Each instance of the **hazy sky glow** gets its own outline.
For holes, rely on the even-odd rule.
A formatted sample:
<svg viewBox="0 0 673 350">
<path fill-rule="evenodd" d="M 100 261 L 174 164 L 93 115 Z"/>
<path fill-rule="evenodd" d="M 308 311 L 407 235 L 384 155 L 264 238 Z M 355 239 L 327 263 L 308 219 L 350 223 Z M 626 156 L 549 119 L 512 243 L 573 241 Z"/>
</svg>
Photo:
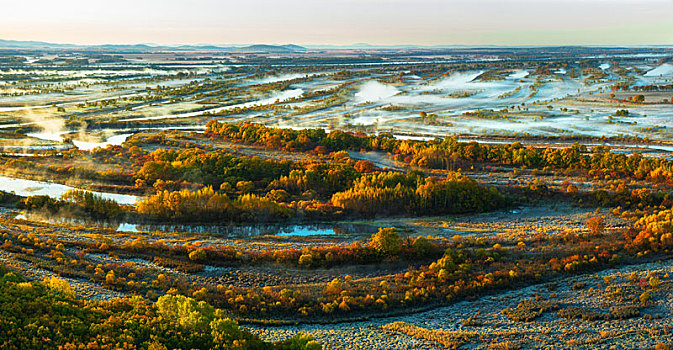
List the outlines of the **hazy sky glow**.
<svg viewBox="0 0 673 350">
<path fill-rule="evenodd" d="M 577 44 L 618 45 L 673 44 L 673 0 L 328 0 L 166 0 L 160 1 L 138 0 L 23 0 L 3 3 L 0 13 L 0 39 L 29 40 L 84 44 L 128 43 L 189 44 L 201 43 L 228 44 L 262 43 L 341 44 L 366 43 L 384 45 L 412 44 L 431 45 L 465 44 L 470 45 L 554 45 Z"/>
</svg>

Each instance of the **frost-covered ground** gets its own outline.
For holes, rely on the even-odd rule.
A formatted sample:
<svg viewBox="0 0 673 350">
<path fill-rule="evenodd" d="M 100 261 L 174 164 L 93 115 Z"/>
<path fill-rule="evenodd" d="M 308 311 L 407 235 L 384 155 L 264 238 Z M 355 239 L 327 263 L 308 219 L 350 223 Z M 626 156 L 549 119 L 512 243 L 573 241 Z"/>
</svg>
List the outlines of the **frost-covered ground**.
<svg viewBox="0 0 673 350">
<path fill-rule="evenodd" d="M 385 329 L 385 325 L 401 322 L 428 330 L 465 338 L 461 348 L 470 349 L 508 348 L 539 349 L 635 349 L 652 348 L 659 343 L 667 343 L 673 340 L 671 330 L 673 326 L 673 290 L 669 277 L 673 271 L 669 260 L 606 270 L 597 273 L 569 277 L 552 283 L 538 284 L 515 290 L 482 297 L 472 301 L 464 301 L 452 305 L 410 315 L 328 325 L 305 325 L 274 327 L 248 326 L 265 340 L 283 340 L 299 332 L 309 333 L 318 339 L 326 349 L 443 349 L 439 344 L 417 337 Z M 607 297 L 605 290 L 626 289 L 633 288 L 634 283 L 629 279 L 634 272 L 639 279 L 657 275 L 663 281 L 662 285 L 651 292 L 652 302 L 642 309 L 639 316 L 623 320 L 593 321 L 573 320 L 559 317 L 556 311 L 545 312 L 541 317 L 531 322 L 518 322 L 510 320 L 501 311 L 507 308 L 516 308 L 521 301 L 539 296 L 543 299 L 558 302 L 560 310 L 567 307 L 580 307 L 602 313 L 610 313 L 610 307 L 626 304 L 613 301 Z M 464 321 L 473 316 L 479 325 L 465 325 Z"/>
<path fill-rule="evenodd" d="M 11 130 L 21 127 L 43 128 L 28 134 L 36 138 L 59 143 L 67 133 L 76 148 L 86 149 L 121 143 L 129 133 L 150 128 L 158 130 L 203 128 L 209 119 L 218 118 L 230 122 L 256 122 L 274 126 L 294 128 L 359 129 L 375 133 L 390 132 L 408 137 L 430 137 L 451 135 L 498 136 L 608 136 L 628 136 L 647 137 L 654 140 L 669 140 L 673 135 L 673 108 L 660 100 L 673 98 L 673 93 L 659 92 L 646 98 L 647 104 L 626 103 L 608 99 L 613 84 L 628 82 L 633 86 L 673 84 L 673 65 L 644 58 L 636 63 L 616 65 L 608 57 L 591 67 L 567 66 L 540 73 L 529 66 L 504 69 L 465 69 L 424 75 L 405 70 L 395 71 L 396 65 L 391 64 L 388 71 L 367 71 L 360 67 L 352 72 L 366 71 L 365 74 L 336 78 L 333 70 L 317 65 L 306 72 L 269 71 L 261 77 L 258 73 L 242 72 L 224 76 L 232 67 L 215 64 L 207 66 L 165 65 L 158 69 L 131 65 L 124 70 L 100 68 L 56 71 L 32 70 L 28 68 L 5 72 L 4 77 L 13 74 L 34 76 L 35 82 L 18 84 L 1 78 L 0 90 L 28 88 L 46 79 L 62 78 L 72 90 L 0 96 L 0 130 Z M 214 91 L 214 96 L 186 93 L 182 96 L 129 104 L 128 108 L 95 109 L 76 109 L 78 104 L 103 100 L 143 97 L 151 89 L 191 87 L 211 81 L 228 81 L 237 89 L 252 89 L 240 97 Z M 82 131 L 84 126 L 95 124 L 102 120 L 118 123 L 129 127 L 105 126 L 94 136 Z M 274 90 L 257 91 L 256 88 L 297 79 L 302 81 Z M 84 122 L 73 129 L 66 126 L 66 122 L 78 119 L 69 113 L 81 113 Z M 615 116 L 618 109 L 628 109 L 629 116 Z M 228 112 L 226 116 L 203 115 L 206 113 Z M 619 99 L 636 92 L 619 92 Z M 321 93 L 342 86 L 336 93 Z M 194 78 L 175 75 L 189 72 Z M 420 118 L 421 111 L 428 117 Z"/>
</svg>

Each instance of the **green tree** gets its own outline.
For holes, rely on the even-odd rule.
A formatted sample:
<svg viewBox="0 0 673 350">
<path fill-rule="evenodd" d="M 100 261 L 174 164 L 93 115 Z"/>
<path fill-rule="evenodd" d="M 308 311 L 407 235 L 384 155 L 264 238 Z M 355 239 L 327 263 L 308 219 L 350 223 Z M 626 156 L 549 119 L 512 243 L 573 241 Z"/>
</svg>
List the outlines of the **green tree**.
<svg viewBox="0 0 673 350">
<path fill-rule="evenodd" d="M 380 228 L 378 232 L 372 236 L 369 245 L 371 247 L 381 254 L 386 255 L 397 255 L 400 251 L 402 247 L 402 240 L 396 228 Z"/>
</svg>

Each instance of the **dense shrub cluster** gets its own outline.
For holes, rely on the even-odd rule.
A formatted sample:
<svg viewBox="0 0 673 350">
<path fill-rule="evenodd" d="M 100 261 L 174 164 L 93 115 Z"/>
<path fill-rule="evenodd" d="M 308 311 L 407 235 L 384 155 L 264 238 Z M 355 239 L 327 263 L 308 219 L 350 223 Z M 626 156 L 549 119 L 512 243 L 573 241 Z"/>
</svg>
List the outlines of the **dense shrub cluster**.
<svg viewBox="0 0 673 350">
<path fill-rule="evenodd" d="M 424 178 L 421 174 L 414 172 L 403 174 L 389 172 L 362 176 L 347 191 L 335 193 L 332 197 L 332 204 L 358 214 L 366 215 L 387 214 L 436 214 L 478 212 L 495 209 L 504 205 L 504 197 L 494 188 L 487 188 L 479 186 L 476 181 L 457 174 L 453 174 L 443 181 L 436 178 Z"/>
<path fill-rule="evenodd" d="M 310 337 L 300 335 L 278 344 L 265 343 L 249 332 L 240 328 L 236 322 L 223 316 L 222 312 L 204 302 L 178 295 L 164 295 L 154 304 L 140 298 L 120 299 L 109 302 L 95 302 L 78 299 L 70 292 L 63 293 L 64 288 L 53 289 L 36 282 L 29 282 L 0 266 L 0 337 L 0 343 L 3 349 L 77 349 L 81 348 L 94 349 L 303 349 L 317 350 L 322 347 Z M 47 281 L 51 287 L 67 285 L 66 281 L 55 278 Z"/>
<path fill-rule="evenodd" d="M 647 158 L 638 153 L 628 155 L 610 152 L 602 147 L 594 147 L 589 154 L 586 147 L 578 144 L 565 148 L 547 148 L 525 147 L 517 142 L 503 145 L 472 142 L 458 142 L 457 138 L 449 137 L 440 140 L 428 141 L 398 140 L 387 134 L 376 136 L 370 136 L 339 131 L 333 131 L 328 134 L 320 129 L 311 129 L 299 130 L 271 128 L 256 124 L 227 124 L 213 120 L 208 123 L 207 130 L 208 135 L 230 138 L 234 140 L 277 148 L 306 151 L 322 146 L 332 151 L 354 149 L 377 150 L 394 153 L 397 160 L 406 162 L 423 168 L 442 169 L 454 167 L 461 162 L 470 163 L 481 162 L 541 168 L 548 167 L 556 169 L 586 171 L 589 175 L 602 177 L 607 176 L 615 178 L 623 177 L 659 181 L 673 181 L 673 161 L 662 158 Z"/>
<path fill-rule="evenodd" d="M 100 195 L 86 191 L 77 189 L 73 189 L 66 192 L 62 195 L 60 200 L 54 199 L 46 195 L 38 195 L 27 197 L 21 202 L 19 207 L 39 211 L 45 211 L 52 216 L 56 214 L 66 217 L 76 215 L 97 219 L 114 219 L 120 217 L 124 211 L 122 207 L 114 200 L 104 198 Z"/>
<path fill-rule="evenodd" d="M 340 151 L 331 155 L 332 162 L 297 162 L 268 160 L 252 157 L 237 157 L 221 151 L 207 151 L 199 149 L 175 150 L 160 149 L 145 156 L 145 161 L 136 173 L 137 185 L 153 185 L 157 192 L 137 204 L 137 212 L 159 219 L 179 221 L 277 221 L 294 217 L 333 218 L 345 213 L 364 216 L 383 215 L 465 213 L 491 210 L 506 205 L 504 198 L 495 188 L 484 188 L 475 181 L 454 172 L 447 179 L 425 178 L 422 172 L 414 171 L 407 174 L 378 172 L 370 162 L 353 160 Z M 184 187 L 186 183 L 208 186 L 195 191 Z"/>
</svg>

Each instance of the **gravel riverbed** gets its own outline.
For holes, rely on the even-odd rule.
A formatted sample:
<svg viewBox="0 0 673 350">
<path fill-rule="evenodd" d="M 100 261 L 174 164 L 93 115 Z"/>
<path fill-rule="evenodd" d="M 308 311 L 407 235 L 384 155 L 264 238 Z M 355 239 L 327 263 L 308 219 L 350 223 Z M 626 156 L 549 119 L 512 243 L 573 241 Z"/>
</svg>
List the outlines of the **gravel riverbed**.
<svg viewBox="0 0 673 350">
<path fill-rule="evenodd" d="M 265 340 L 280 341 L 300 332 L 311 334 L 328 349 L 443 349 L 439 344 L 395 332 L 384 330 L 382 326 L 395 322 L 403 322 L 426 329 L 467 335 L 472 341 L 460 347 L 466 349 L 483 349 L 504 347 L 508 344 L 514 348 L 533 349 L 574 349 L 578 348 L 597 349 L 633 349 L 652 348 L 660 342 L 669 343 L 673 341 L 673 289 L 665 276 L 673 275 L 672 261 L 661 261 L 606 270 L 596 273 L 564 278 L 552 283 L 538 284 L 519 289 L 482 297 L 474 301 L 463 301 L 447 306 L 415 314 L 357 322 L 320 325 L 300 325 L 273 327 L 263 326 L 246 326 Z M 561 308 L 571 306 L 607 311 L 611 305 L 619 305 L 606 300 L 602 291 L 605 286 L 605 276 L 610 279 L 612 285 L 628 284 L 628 278 L 634 271 L 641 277 L 654 274 L 662 277 L 662 287 L 652 292 L 653 303 L 643 308 L 640 316 L 623 320 L 595 321 L 570 320 L 558 317 L 556 311 L 547 312 L 533 322 L 518 322 L 510 320 L 501 311 L 507 308 L 514 308 L 523 300 L 539 295 L 546 299 L 557 301 Z M 465 326 L 462 322 L 475 314 L 481 326 Z M 578 282 L 586 285 L 581 291 L 573 288 Z"/>
</svg>

